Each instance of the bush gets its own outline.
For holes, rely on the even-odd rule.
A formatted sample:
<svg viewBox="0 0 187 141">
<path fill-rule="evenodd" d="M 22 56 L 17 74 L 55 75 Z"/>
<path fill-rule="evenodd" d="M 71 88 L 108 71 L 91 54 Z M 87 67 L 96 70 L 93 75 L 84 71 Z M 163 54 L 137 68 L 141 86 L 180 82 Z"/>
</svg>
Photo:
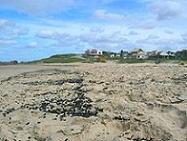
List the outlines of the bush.
<svg viewBox="0 0 187 141">
<path fill-rule="evenodd" d="M 180 65 L 185 65 L 185 63 L 184 62 L 180 62 Z"/>
<path fill-rule="evenodd" d="M 85 58 L 81 57 L 83 56 L 72 54 L 65 54 L 63 55 L 55 55 L 45 59 L 39 60 L 39 62 L 48 63 L 74 63 L 81 62 L 85 61 Z"/>
<path fill-rule="evenodd" d="M 137 63 L 145 63 L 145 60 L 141 59 L 132 58 L 128 58 L 126 59 L 122 59 L 118 62 L 121 63 L 126 63 L 130 64 Z"/>
<path fill-rule="evenodd" d="M 103 56 L 99 56 L 99 59 L 98 57 L 97 62 L 106 63 L 107 61 L 107 59 Z"/>
<path fill-rule="evenodd" d="M 155 59 L 155 64 L 160 64 L 161 62 L 160 58 L 159 60 L 158 58 L 156 61 Z"/>
</svg>

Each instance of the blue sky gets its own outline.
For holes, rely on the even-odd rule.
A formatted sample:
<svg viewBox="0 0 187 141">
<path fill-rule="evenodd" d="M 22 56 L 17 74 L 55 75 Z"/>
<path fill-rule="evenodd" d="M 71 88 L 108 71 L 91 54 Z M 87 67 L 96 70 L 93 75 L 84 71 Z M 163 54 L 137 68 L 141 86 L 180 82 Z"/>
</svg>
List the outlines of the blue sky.
<svg viewBox="0 0 187 141">
<path fill-rule="evenodd" d="M 147 51 L 150 50 L 161 50 L 165 51 L 170 50 L 175 51 L 187 48 L 187 0 L 28 0 L 0 0 L 0 61 L 6 61 L 13 60 L 26 61 L 38 59 L 56 54 L 71 53 L 80 53 L 89 48 L 94 48 L 102 50 L 115 51 L 119 51 L 122 49 L 129 51 L 133 50 L 135 48 L 141 48 Z"/>
</svg>

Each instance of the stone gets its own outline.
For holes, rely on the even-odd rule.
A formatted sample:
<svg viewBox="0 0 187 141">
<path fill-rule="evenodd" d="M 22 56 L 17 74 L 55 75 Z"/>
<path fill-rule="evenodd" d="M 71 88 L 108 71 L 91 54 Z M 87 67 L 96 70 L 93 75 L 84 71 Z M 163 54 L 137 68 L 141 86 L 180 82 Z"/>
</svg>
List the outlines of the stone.
<svg viewBox="0 0 187 141">
<path fill-rule="evenodd" d="M 125 121 L 130 120 L 130 117 L 127 115 L 118 115 L 120 116 L 115 116 L 114 119 L 115 120 Z"/>
<path fill-rule="evenodd" d="M 172 105 L 173 104 L 177 104 L 182 102 L 184 101 L 176 97 L 175 98 L 171 98 L 169 99 Z"/>
<path fill-rule="evenodd" d="M 63 132 L 65 135 L 70 135 L 81 134 L 82 133 L 84 129 L 83 125 L 73 125 L 71 126 L 66 126 Z"/>
<path fill-rule="evenodd" d="M 187 95 L 180 95 L 182 96 L 178 96 L 177 99 L 184 101 L 186 101 L 187 103 Z"/>
</svg>

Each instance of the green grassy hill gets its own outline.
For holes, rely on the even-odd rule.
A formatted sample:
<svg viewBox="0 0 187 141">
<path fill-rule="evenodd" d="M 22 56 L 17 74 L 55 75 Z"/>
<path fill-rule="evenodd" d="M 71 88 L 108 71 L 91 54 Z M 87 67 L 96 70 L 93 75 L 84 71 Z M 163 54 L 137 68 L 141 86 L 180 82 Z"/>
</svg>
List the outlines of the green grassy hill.
<svg viewBox="0 0 187 141">
<path fill-rule="evenodd" d="M 72 63 L 81 62 L 85 62 L 86 60 L 87 59 L 81 56 L 83 55 L 77 54 L 63 54 L 61 55 L 55 55 L 48 58 L 45 58 L 43 59 L 30 62 L 28 63 Z"/>
</svg>

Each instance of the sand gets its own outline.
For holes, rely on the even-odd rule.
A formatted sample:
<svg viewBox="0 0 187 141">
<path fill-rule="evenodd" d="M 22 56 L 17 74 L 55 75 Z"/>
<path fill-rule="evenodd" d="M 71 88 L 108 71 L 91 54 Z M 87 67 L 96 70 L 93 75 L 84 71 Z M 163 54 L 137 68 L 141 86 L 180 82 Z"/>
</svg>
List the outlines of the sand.
<svg viewBox="0 0 187 141">
<path fill-rule="evenodd" d="M 157 65 L 153 64 L 121 64 L 107 63 L 105 64 L 60 64 L 46 65 L 48 64 L 32 65 L 0 66 L 0 141 L 187 141 L 187 66 L 183 66 L 172 64 L 161 64 Z"/>
</svg>

